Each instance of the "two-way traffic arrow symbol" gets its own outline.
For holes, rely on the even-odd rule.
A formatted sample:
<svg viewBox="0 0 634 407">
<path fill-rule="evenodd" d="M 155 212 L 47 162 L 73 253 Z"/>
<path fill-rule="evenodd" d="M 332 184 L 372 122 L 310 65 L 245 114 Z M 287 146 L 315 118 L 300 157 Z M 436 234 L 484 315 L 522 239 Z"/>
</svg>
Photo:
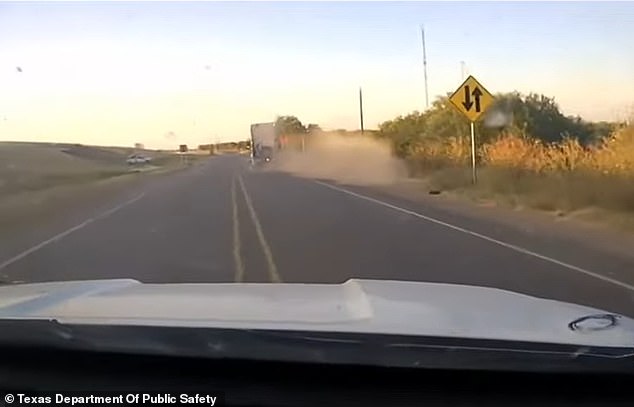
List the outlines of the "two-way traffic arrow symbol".
<svg viewBox="0 0 634 407">
<path fill-rule="evenodd" d="M 472 94 L 475 101 L 475 111 L 479 113 L 481 111 L 480 98 L 483 94 L 481 90 L 477 87 L 471 92 L 469 85 L 464 85 L 464 100 L 461 104 L 465 107 L 466 111 L 470 111 L 474 103 L 471 99 Z"/>
</svg>

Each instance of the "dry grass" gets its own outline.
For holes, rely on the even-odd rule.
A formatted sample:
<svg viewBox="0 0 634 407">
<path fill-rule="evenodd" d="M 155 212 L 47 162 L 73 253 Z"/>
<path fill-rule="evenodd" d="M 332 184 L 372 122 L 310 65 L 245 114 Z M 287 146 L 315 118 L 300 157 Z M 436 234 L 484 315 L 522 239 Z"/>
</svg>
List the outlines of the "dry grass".
<svg viewBox="0 0 634 407">
<path fill-rule="evenodd" d="M 0 192 L 2 197 L 19 192 L 44 189 L 54 185 L 80 183 L 111 177 L 127 172 L 125 156 L 101 150 L 81 146 L 38 143 L 0 143 Z"/>
<path fill-rule="evenodd" d="M 527 206 L 544 210 L 573 211 L 585 208 L 595 208 L 618 212 L 634 212 L 634 126 L 617 131 L 598 145 L 589 148 L 581 146 L 575 139 L 566 139 L 557 144 L 545 144 L 537 140 L 514 134 L 507 134 L 492 142 L 481 146 L 478 152 L 478 160 L 480 164 L 478 185 L 474 189 L 470 183 L 469 158 L 470 150 L 466 140 L 451 139 L 442 144 L 432 143 L 417 147 L 408 160 L 410 173 L 427 176 L 435 187 L 447 190 L 464 190 L 479 196 L 495 197 L 515 205 Z"/>
<path fill-rule="evenodd" d="M 152 176 L 158 176 L 162 173 L 187 168 L 180 160 L 180 156 L 167 152 L 144 151 L 153 158 L 153 164 L 130 168 L 125 160 L 132 149 L 112 147 L 95 147 L 64 144 L 30 143 L 12 143 L 0 142 L 0 239 L 25 229 L 25 225 L 39 225 L 55 219 L 61 213 L 65 213 L 86 205 L 97 205 L 123 188 L 132 188 Z M 190 155 L 188 162 L 192 165 L 209 158 L 209 156 Z M 147 175 L 138 173 L 146 170 L 150 171 Z"/>
<path fill-rule="evenodd" d="M 585 148 L 579 144 L 577 140 L 568 138 L 557 144 L 547 145 L 537 140 L 515 135 L 507 135 L 490 144 L 483 146 L 480 153 L 484 165 L 521 169 L 536 173 L 567 172 L 579 170 L 607 175 L 634 176 L 634 127 L 629 127 L 618 131 L 599 145 L 589 148 Z"/>
<path fill-rule="evenodd" d="M 89 183 L 129 173 L 137 168 L 127 165 L 126 159 L 134 150 L 130 148 L 116 147 L 99 147 L 70 144 L 15 142 L 0 142 L 0 199 L 6 198 L 11 195 L 18 193 L 41 190 L 56 186 Z M 152 167 L 174 168 L 180 166 L 180 157 L 170 153 L 161 153 L 145 150 L 145 154 L 153 157 Z M 197 161 L 199 157 L 192 157 L 189 161 Z"/>
</svg>

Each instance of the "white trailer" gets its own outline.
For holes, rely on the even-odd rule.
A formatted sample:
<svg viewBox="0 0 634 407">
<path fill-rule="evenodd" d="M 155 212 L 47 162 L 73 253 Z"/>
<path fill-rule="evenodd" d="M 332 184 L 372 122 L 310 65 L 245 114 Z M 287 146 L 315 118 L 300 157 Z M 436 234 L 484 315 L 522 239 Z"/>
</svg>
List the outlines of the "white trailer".
<svg viewBox="0 0 634 407">
<path fill-rule="evenodd" d="M 252 161 L 259 160 L 266 161 L 270 161 L 277 146 L 277 136 L 274 122 L 269 123 L 259 123 L 251 125 L 251 157 Z"/>
</svg>

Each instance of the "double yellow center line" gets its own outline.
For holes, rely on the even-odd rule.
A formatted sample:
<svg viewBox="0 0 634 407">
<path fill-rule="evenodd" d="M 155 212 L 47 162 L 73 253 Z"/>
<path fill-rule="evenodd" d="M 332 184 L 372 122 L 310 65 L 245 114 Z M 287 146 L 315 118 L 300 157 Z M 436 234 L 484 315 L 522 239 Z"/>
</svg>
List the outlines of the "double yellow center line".
<svg viewBox="0 0 634 407">
<path fill-rule="evenodd" d="M 269 280 L 274 283 L 278 283 L 282 282 L 281 278 L 278 272 L 270 246 L 266 239 L 261 225 L 251 199 L 247 191 L 241 176 L 237 175 L 232 179 L 231 188 L 232 211 L 233 229 L 233 253 L 235 265 L 235 282 L 243 282 L 245 274 L 244 263 L 241 254 L 240 226 L 237 200 L 236 183 L 239 184 L 241 190 L 258 238 L 260 244 L 265 257 L 266 258 Z"/>
</svg>

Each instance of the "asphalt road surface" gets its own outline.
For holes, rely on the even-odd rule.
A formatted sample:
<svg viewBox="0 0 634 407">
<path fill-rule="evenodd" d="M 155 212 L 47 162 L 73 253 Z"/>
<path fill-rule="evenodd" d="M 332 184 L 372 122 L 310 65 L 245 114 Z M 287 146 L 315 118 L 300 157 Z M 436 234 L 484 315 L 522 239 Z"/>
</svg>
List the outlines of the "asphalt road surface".
<svg viewBox="0 0 634 407">
<path fill-rule="evenodd" d="M 244 156 L 221 156 L 189 169 L 162 176 L 110 196 L 99 205 L 64 212 L 50 222 L 21 231 L 0 242 L 0 273 L 14 281 L 39 282 L 43 281 L 130 278 L 153 283 L 226 282 L 340 283 L 352 278 L 409 280 L 469 284 L 502 288 L 537 296 L 579 303 L 634 316 L 634 264 L 628 259 L 573 245 L 547 236 L 529 236 L 491 224 L 486 220 L 466 217 L 386 194 L 375 188 L 341 185 L 332 182 L 298 178 L 282 173 L 251 170 Z"/>
</svg>

